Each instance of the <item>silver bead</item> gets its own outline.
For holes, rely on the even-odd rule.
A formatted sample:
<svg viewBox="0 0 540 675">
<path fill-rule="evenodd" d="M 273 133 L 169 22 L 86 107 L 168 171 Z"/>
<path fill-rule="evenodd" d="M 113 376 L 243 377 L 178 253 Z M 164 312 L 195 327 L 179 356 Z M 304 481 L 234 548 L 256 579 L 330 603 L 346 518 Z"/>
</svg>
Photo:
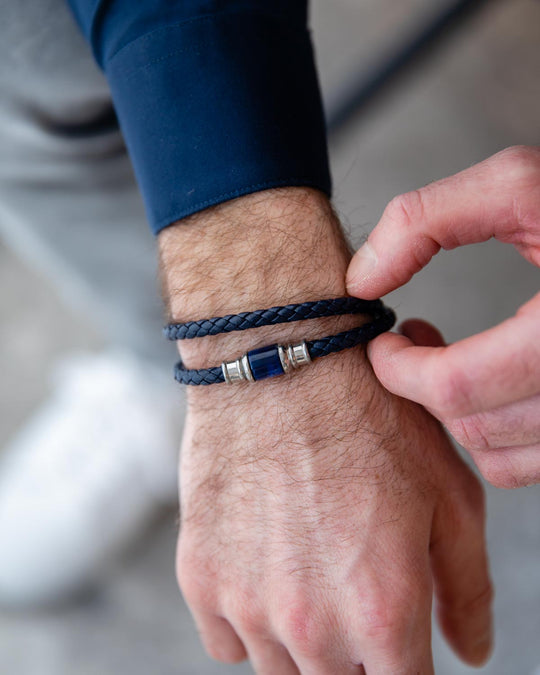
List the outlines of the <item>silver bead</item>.
<svg viewBox="0 0 540 675">
<path fill-rule="evenodd" d="M 278 345 L 278 354 L 285 374 L 289 372 L 289 371 L 293 369 L 293 366 L 289 358 L 287 348 L 283 347 L 282 345 Z"/>
<path fill-rule="evenodd" d="M 243 356 L 236 360 L 228 362 L 224 362 L 221 366 L 225 381 L 229 384 L 242 381 L 248 381 L 253 382 L 255 381 L 250 368 L 247 354 L 244 354 Z"/>
<path fill-rule="evenodd" d="M 284 372 L 286 373 L 312 362 L 307 346 L 306 341 L 301 341 L 303 342 L 284 347 L 280 345 L 278 347 L 278 352 Z"/>
<path fill-rule="evenodd" d="M 292 368 L 296 369 L 304 365 L 306 365 L 312 362 L 307 346 L 306 341 L 301 341 L 303 342 L 287 346 L 287 356 Z"/>
</svg>

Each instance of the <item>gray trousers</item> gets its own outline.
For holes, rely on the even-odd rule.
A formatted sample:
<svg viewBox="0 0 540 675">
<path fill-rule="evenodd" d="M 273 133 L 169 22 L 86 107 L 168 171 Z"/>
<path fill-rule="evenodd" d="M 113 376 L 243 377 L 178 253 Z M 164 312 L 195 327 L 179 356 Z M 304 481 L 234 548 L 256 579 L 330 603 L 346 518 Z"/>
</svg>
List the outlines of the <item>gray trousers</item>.
<svg viewBox="0 0 540 675">
<path fill-rule="evenodd" d="M 114 118 L 108 87 L 64 0 L 0 0 L 0 236 L 33 266 L 45 270 L 71 305 L 87 316 L 91 314 L 105 338 L 134 350 L 140 355 L 171 367 L 175 349 L 161 337 L 162 313 L 156 270 L 155 240 L 147 225 L 143 208 L 122 137 Z"/>
</svg>

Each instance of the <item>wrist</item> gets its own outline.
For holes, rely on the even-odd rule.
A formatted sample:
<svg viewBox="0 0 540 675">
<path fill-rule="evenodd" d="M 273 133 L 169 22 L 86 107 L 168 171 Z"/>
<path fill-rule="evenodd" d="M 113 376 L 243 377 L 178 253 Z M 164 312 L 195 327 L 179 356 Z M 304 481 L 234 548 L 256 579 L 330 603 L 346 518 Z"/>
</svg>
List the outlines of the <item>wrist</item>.
<svg viewBox="0 0 540 675">
<path fill-rule="evenodd" d="M 171 321 L 185 321 L 298 302 L 345 295 L 345 274 L 351 255 L 336 217 L 327 198 L 314 190 L 299 187 L 266 191 L 231 201 L 190 217 L 164 230 L 159 237 L 161 270 L 164 292 Z M 331 334 L 358 325 L 358 317 L 346 316 L 311 320 L 276 326 L 263 327 L 244 332 L 184 341 L 178 344 L 186 366 L 196 368 L 219 364 L 225 358 L 234 358 L 248 349 L 275 342 L 287 342 Z"/>
<path fill-rule="evenodd" d="M 193 215 L 163 230 L 159 236 L 160 263 L 164 293 L 170 316 L 179 321 L 191 320 L 196 315 L 212 316 L 243 311 L 248 303 L 256 302 L 268 306 L 299 302 L 328 294 L 345 295 L 345 274 L 351 255 L 328 199 L 321 192 L 306 188 L 282 188 L 259 192 L 232 200 Z"/>
</svg>

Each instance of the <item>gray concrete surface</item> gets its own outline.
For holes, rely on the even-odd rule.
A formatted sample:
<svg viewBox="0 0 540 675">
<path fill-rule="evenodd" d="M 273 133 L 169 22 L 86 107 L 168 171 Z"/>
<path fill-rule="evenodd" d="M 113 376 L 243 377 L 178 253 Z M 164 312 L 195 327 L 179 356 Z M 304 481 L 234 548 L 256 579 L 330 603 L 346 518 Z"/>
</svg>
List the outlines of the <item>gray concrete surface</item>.
<svg viewBox="0 0 540 675">
<path fill-rule="evenodd" d="M 333 140 L 331 149 L 335 183 L 335 203 L 357 242 L 375 223 L 386 202 L 396 194 L 459 170 L 508 145 L 539 142 L 540 5 L 532 0 L 492 3 L 455 41 Z M 49 612 L 0 614 L 0 673 L 10 675 L 102 675 L 117 674 L 204 675 L 251 672 L 247 665 L 229 667 L 211 662 L 202 650 L 174 581 L 173 562 L 176 533 L 175 514 L 167 513 L 151 527 L 139 544 L 112 568 L 101 588 L 76 604 Z M 0 440 L 4 441 L 47 390 L 46 370 L 64 350 L 79 346 L 100 347 L 99 331 L 68 311 L 43 279 L 0 246 L 0 398 Z M 540 273 L 510 248 L 492 242 L 441 255 L 406 287 L 390 297 L 400 317 L 423 316 L 435 322 L 450 341 L 486 328 L 511 315 L 520 304 L 540 288 Z M 493 576 L 496 587 L 496 650 L 490 663 L 478 672 L 494 675 L 533 675 L 540 662 L 540 487 L 511 492 L 488 489 L 488 534 Z M 403 33 L 417 14 L 436 3 L 344 0 L 315 0 L 313 22 L 325 95 L 331 99 L 339 82 Z M 474 671 L 458 663 L 436 632 L 433 640 L 438 675 L 460 675 Z M 25 329 L 31 324 L 40 326 L 39 335 Z"/>
</svg>

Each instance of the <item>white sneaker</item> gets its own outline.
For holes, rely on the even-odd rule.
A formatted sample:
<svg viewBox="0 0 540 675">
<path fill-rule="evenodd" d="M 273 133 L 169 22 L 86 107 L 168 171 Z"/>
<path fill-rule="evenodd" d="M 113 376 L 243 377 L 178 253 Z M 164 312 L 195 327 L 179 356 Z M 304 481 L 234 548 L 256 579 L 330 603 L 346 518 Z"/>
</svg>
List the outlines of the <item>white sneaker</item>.
<svg viewBox="0 0 540 675">
<path fill-rule="evenodd" d="M 57 368 L 55 393 L 0 455 L 0 604 L 14 606 L 43 604 L 63 600 L 98 580 L 110 560 L 136 538 L 160 508 L 177 501 L 177 456 L 180 443 L 183 409 L 181 389 L 165 376 L 126 353 L 112 352 L 100 355 L 73 355 Z"/>
</svg>

